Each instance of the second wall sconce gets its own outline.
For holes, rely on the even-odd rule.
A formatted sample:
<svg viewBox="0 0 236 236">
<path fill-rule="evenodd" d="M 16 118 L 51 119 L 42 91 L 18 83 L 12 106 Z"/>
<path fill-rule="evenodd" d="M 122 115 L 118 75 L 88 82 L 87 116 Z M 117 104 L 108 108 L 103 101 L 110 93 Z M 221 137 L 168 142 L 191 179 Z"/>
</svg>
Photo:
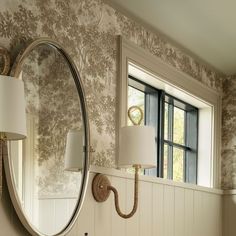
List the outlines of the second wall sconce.
<svg viewBox="0 0 236 236">
<path fill-rule="evenodd" d="M 25 105 L 24 86 L 23 81 L 17 78 L 12 77 L 8 76 L 8 74 L 10 67 L 10 57 L 8 51 L 0 46 L 0 56 L 2 56 L 4 61 L 4 66 L 2 71 L 0 74 L 0 113 L 1 111 L 0 122 L 0 165 L 2 165 L 2 161 L 3 155 L 8 155 L 7 145 L 7 141 L 12 140 L 21 140 L 26 138 L 26 118 Z M 2 189 L 2 173 L 0 173 L 0 186 Z M 0 171 L 2 171 L 2 166 L 0 166 Z"/>
<path fill-rule="evenodd" d="M 137 210 L 138 204 L 138 173 L 140 168 L 152 168 L 156 166 L 156 156 L 155 133 L 153 127 L 145 126 L 139 126 L 136 124 L 140 124 L 140 122 L 136 123 L 132 122 L 136 125 L 131 126 L 122 127 L 120 132 L 119 153 L 118 166 L 124 168 L 135 167 L 134 193 L 134 203 L 133 208 L 130 213 L 126 214 L 122 213 L 119 204 L 119 199 L 118 192 L 115 187 L 112 186 L 109 180 L 106 176 L 102 174 L 98 174 L 94 177 L 92 185 L 92 192 L 94 197 L 97 202 L 103 202 L 107 200 L 112 190 L 114 194 L 115 206 L 117 212 L 120 217 L 125 218 L 129 218 L 133 216 Z M 143 116 L 141 111 L 141 118 Z M 137 108 L 139 110 L 141 109 Z"/>
</svg>

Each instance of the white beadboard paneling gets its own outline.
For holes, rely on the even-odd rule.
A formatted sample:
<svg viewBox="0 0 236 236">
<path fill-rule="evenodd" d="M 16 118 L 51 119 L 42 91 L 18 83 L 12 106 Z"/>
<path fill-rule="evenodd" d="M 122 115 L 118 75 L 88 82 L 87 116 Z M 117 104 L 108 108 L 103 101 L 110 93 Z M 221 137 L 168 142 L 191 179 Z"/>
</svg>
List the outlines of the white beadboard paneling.
<svg viewBox="0 0 236 236">
<path fill-rule="evenodd" d="M 164 188 L 164 235 L 162 236 L 174 236 L 174 216 L 175 218 L 174 209 L 175 211 L 174 207 L 175 203 L 174 198 L 175 191 L 174 193 L 175 188 L 171 186 L 165 185 Z"/>
<path fill-rule="evenodd" d="M 174 199 L 175 203 L 174 218 L 174 228 L 175 236 L 184 236 L 185 232 L 185 189 L 177 187 L 175 189 Z"/>
<path fill-rule="evenodd" d="M 235 236 L 236 234 L 236 220 L 235 222 L 236 216 L 236 197 L 235 192 L 231 194 L 226 193 L 228 194 L 224 195 L 223 215 L 223 235 L 226 236 Z"/>
<path fill-rule="evenodd" d="M 84 236 L 86 232 L 90 236 L 186 236 L 222 236 L 222 192 L 218 190 L 203 188 L 186 184 L 176 183 L 151 177 L 141 176 L 139 184 L 139 201 L 138 210 L 132 218 L 125 220 L 120 218 L 115 211 L 113 192 L 105 203 L 97 203 L 93 198 L 91 188 L 92 181 L 95 174 L 94 172 L 98 172 L 106 174 L 111 181 L 113 186 L 118 189 L 122 211 L 128 212 L 132 209 L 133 201 L 134 176 L 120 171 L 110 169 L 106 171 L 104 168 L 99 169 L 91 173 L 84 203 L 77 221 L 67 236 Z M 224 214 L 226 227 L 224 236 L 236 236 L 236 226 L 235 222 L 236 214 L 236 196 L 226 196 L 225 197 Z M 53 224 L 49 223 L 52 217 L 56 220 L 55 214 L 61 214 L 54 209 L 55 199 L 45 199 L 40 201 L 39 208 L 44 207 L 48 209 L 46 217 L 41 218 L 41 223 L 51 231 Z M 70 208 L 70 204 L 61 202 L 66 210 Z M 17 232 L 15 233 L 13 229 L 10 235 L 14 236 L 18 236 Z M 50 201 L 54 201 L 53 205 Z M 25 235 L 20 233 L 18 235 Z"/>
<path fill-rule="evenodd" d="M 112 225 L 111 223 L 112 231 L 112 236 L 116 236 L 125 235 L 126 229 L 126 220 L 122 218 L 116 213 L 114 201 L 114 195 L 115 194 L 111 193 L 110 198 L 112 198 Z M 112 177 L 111 180 L 111 184 L 118 190 L 119 196 L 119 203 L 121 211 L 126 214 L 129 213 L 130 209 L 127 210 L 126 207 L 126 179 L 124 178 L 120 178 Z"/>
<path fill-rule="evenodd" d="M 95 220 L 94 224 L 95 230 L 95 236 L 111 236 L 112 232 L 112 227 L 111 229 L 112 221 L 112 210 L 113 198 L 112 193 L 107 200 L 107 201 L 100 203 L 96 202 L 95 205 Z M 111 176 L 108 176 L 110 180 L 111 182 Z M 88 220 L 90 220 L 89 217 Z M 91 226 L 92 228 L 92 225 Z"/>
<path fill-rule="evenodd" d="M 77 232 L 76 236 L 84 236 L 86 232 L 90 236 L 94 236 L 98 234 L 95 234 L 95 205 L 97 204 L 94 199 L 92 195 L 91 187 L 92 183 L 92 180 L 94 176 L 94 174 L 90 174 L 90 177 L 88 183 L 88 187 L 86 193 L 86 197 L 79 216 L 78 218 L 77 225 Z"/>
<path fill-rule="evenodd" d="M 201 208 L 202 215 L 202 219 L 201 226 L 203 234 L 204 235 L 212 235 L 212 230 L 214 222 L 213 219 L 212 215 L 214 215 L 214 212 L 212 207 L 212 203 L 211 194 L 206 193 L 202 193 L 202 210 Z"/>
<path fill-rule="evenodd" d="M 221 227 L 222 209 L 221 196 L 222 192 L 218 190 L 204 188 L 186 184 L 157 179 L 152 177 L 141 176 L 139 183 L 139 201 L 138 210 L 132 218 L 125 220 L 120 218 L 115 211 L 113 192 L 105 203 L 96 203 L 91 195 L 91 191 L 88 191 L 84 205 L 94 202 L 92 207 L 88 207 L 83 220 L 85 226 L 86 222 L 90 222 L 90 226 L 84 227 L 84 233 L 88 227 L 94 230 L 94 236 L 185 236 L 222 236 Z M 111 181 L 113 186 L 117 188 L 119 192 L 121 209 L 125 208 L 127 213 L 131 210 L 133 205 L 134 183 L 133 175 L 125 174 L 121 171 L 113 170 L 109 169 L 104 171 Z M 98 168 L 102 174 L 105 168 Z M 91 217 L 94 213 L 94 222 L 91 221 Z M 79 234 L 79 236 L 84 236 L 84 234 Z M 90 177 L 90 185 L 92 180 Z"/>
<path fill-rule="evenodd" d="M 152 206 L 153 210 L 152 215 L 152 222 L 153 236 L 164 235 L 164 188 L 162 184 L 152 184 L 153 192 L 153 201 Z"/>
<path fill-rule="evenodd" d="M 203 217 L 204 211 L 203 213 L 202 198 L 202 192 L 198 191 L 194 191 L 194 234 L 192 235 L 197 236 L 201 236 L 205 235 L 203 233 L 202 223 L 203 221 Z"/>
<path fill-rule="evenodd" d="M 61 226 L 63 225 L 64 227 L 68 222 L 68 203 L 68 199 L 56 199 L 54 204 L 55 204 L 54 218 L 55 220 L 54 228 L 54 232 L 58 232 L 63 229 L 62 228 Z"/>
<path fill-rule="evenodd" d="M 222 236 L 223 234 L 223 197 L 219 195 L 216 195 L 215 198 L 216 198 L 216 202 L 217 214 L 218 212 L 217 217 L 218 227 L 215 227 L 218 229 L 216 229 L 217 231 L 219 236 Z"/>
<path fill-rule="evenodd" d="M 138 208 L 136 213 L 133 217 L 126 220 L 126 236 L 130 236 L 132 235 L 139 236 L 139 227 L 140 223 L 139 219 L 140 205 L 138 205 Z M 127 179 L 126 184 L 126 208 L 127 210 L 132 209 L 134 200 L 133 201 L 134 189 L 134 180 L 132 179 Z M 139 191 L 140 193 L 140 190 Z"/>
<path fill-rule="evenodd" d="M 140 189 L 139 194 L 139 223 L 140 221 L 139 228 L 139 235 L 141 236 L 145 235 L 146 236 L 152 236 L 152 222 L 153 208 L 152 189 L 152 185 L 151 183 L 143 182 L 139 182 Z"/>
<path fill-rule="evenodd" d="M 185 208 L 185 226 L 184 224 L 185 230 L 185 236 L 194 235 L 193 233 L 194 231 L 194 191 L 190 189 L 185 189 L 185 202 L 184 200 Z"/>
<path fill-rule="evenodd" d="M 212 218 L 212 235 L 222 236 L 222 197 L 213 195 L 211 193 L 211 199 L 210 199 L 212 202 L 212 213 L 215 217 L 217 222 L 215 223 L 214 218 Z"/>
<path fill-rule="evenodd" d="M 45 232 L 50 235 L 55 233 L 54 229 L 55 223 L 55 203 L 53 200 L 47 201 L 49 200 L 40 200 L 39 203 L 39 227 L 37 228 L 41 229 L 42 232 Z"/>
</svg>

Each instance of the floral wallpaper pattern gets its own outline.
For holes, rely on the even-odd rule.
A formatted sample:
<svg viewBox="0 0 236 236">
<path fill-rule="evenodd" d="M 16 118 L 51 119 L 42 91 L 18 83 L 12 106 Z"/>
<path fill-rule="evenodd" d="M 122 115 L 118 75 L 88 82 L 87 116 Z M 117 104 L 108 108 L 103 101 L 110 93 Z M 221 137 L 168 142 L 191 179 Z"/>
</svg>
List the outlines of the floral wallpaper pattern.
<svg viewBox="0 0 236 236">
<path fill-rule="evenodd" d="M 2 0 L 0 14 L 0 34 L 1 44 L 9 49 L 12 54 L 13 59 L 21 48 L 25 46 L 28 40 L 40 37 L 49 37 L 63 44 L 78 66 L 84 84 L 88 106 L 91 130 L 91 141 L 96 153 L 93 153 L 91 163 L 99 166 L 112 167 L 116 166 L 115 156 L 116 110 L 117 99 L 116 92 L 116 87 L 119 82 L 117 60 L 118 47 L 117 38 L 118 34 L 143 48 L 179 70 L 188 74 L 205 85 L 218 91 L 222 91 L 222 83 L 224 76 L 198 62 L 154 33 L 149 31 L 142 26 L 118 12 L 106 4 L 101 0 L 31 0 Z M 228 172 L 223 177 L 222 183 L 226 186 L 230 185 L 231 179 L 227 175 L 233 176 L 228 171 L 231 167 L 224 168 L 229 165 L 227 160 L 233 153 L 225 155 L 225 152 L 234 152 L 232 148 L 223 150 L 223 173 Z M 226 116 L 224 119 L 225 128 L 232 121 L 226 121 Z M 223 145 L 227 143 L 224 139 L 223 137 Z M 230 111 L 228 116 L 233 115 Z"/>
<path fill-rule="evenodd" d="M 26 150 L 33 150 L 31 156 L 25 158 L 33 158 L 33 166 L 26 165 L 24 168 L 26 173 L 35 173 L 29 177 L 34 180 L 35 184 L 33 186 L 34 190 L 30 188 L 24 191 L 29 192 L 33 191 L 40 197 L 56 196 L 65 194 L 76 197 L 79 191 L 78 186 L 80 186 L 81 177 L 80 173 L 64 171 L 64 161 L 66 137 L 69 130 L 82 130 L 82 120 L 79 97 L 72 75 L 65 59 L 52 47 L 44 45 L 39 45 L 25 58 L 22 68 L 22 77 L 25 86 L 26 106 L 27 117 L 30 123 L 28 133 L 26 145 L 33 145 L 26 147 Z M 25 173 L 24 177 L 29 178 L 28 174 Z M 33 172 L 28 170 L 27 168 L 33 169 Z"/>
<path fill-rule="evenodd" d="M 222 185 L 223 189 L 236 189 L 236 132 L 236 80 L 236 76 L 229 76 L 224 80 L 223 85 L 223 89 L 222 112 L 222 159 L 221 163 L 222 167 Z"/>
</svg>

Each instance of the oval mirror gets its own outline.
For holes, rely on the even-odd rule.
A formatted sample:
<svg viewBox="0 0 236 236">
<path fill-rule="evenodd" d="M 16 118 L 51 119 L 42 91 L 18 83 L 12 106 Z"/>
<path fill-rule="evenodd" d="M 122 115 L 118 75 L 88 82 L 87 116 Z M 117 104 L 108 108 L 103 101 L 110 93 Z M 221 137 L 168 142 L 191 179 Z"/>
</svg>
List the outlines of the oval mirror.
<svg viewBox="0 0 236 236">
<path fill-rule="evenodd" d="M 84 94 L 81 79 L 75 64 L 63 48 L 56 42 L 46 39 L 39 39 L 30 44 L 23 53 L 19 55 L 13 67 L 11 75 L 23 80 L 24 84 L 26 101 L 27 129 L 27 139 L 23 141 L 12 141 L 8 143 L 9 151 L 9 156 L 4 161 L 8 185 L 12 201 L 20 220 L 32 235 L 48 236 L 65 235 L 72 227 L 79 213 L 85 193 L 87 183 L 89 163 L 89 127 Z"/>
</svg>

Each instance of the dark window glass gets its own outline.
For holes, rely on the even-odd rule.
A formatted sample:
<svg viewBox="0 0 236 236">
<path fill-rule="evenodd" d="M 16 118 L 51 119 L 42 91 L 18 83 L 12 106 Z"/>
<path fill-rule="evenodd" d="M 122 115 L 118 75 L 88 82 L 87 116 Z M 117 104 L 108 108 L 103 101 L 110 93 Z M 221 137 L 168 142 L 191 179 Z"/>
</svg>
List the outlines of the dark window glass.
<svg viewBox="0 0 236 236">
<path fill-rule="evenodd" d="M 143 124 L 153 126 L 156 131 L 157 163 L 157 168 L 149 170 L 145 170 L 145 175 L 154 175 L 160 177 L 171 179 L 175 181 L 182 182 L 197 183 L 197 146 L 198 124 L 198 109 L 189 104 L 188 104 L 161 90 L 152 87 L 130 76 L 129 77 L 128 106 L 136 105 L 140 106 L 144 113 L 145 117 Z"/>
</svg>

